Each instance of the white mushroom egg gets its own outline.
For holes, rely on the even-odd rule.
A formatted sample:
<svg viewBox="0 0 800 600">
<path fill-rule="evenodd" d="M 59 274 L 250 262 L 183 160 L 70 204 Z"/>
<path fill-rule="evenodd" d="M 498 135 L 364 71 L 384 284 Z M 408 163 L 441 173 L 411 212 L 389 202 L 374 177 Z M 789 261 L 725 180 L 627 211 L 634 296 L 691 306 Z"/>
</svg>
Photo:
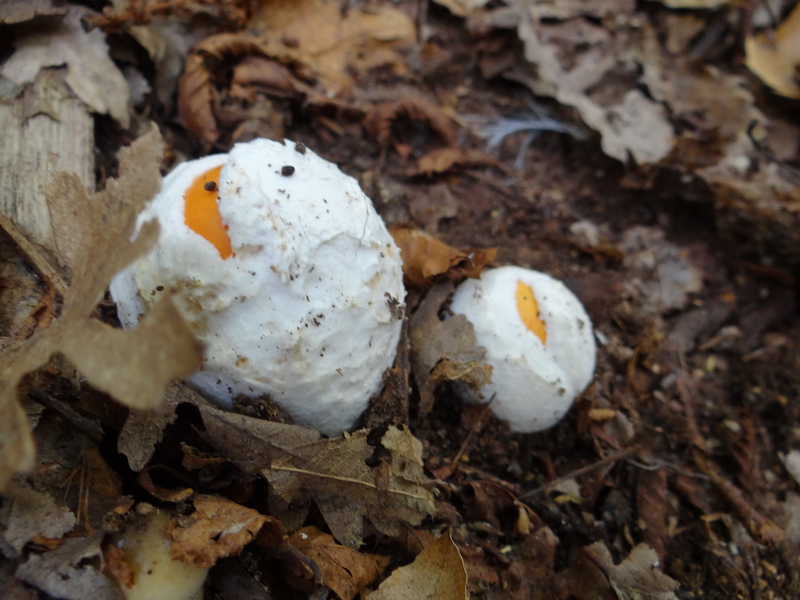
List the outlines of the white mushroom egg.
<svg viewBox="0 0 800 600">
<path fill-rule="evenodd" d="M 156 247 L 114 278 L 110 289 L 123 326 L 130 329 L 162 293 L 173 293 L 178 308 L 205 347 L 203 366 L 186 380 L 210 398 L 226 406 L 239 394 L 251 397 L 267 394 L 299 423 L 313 426 L 331 436 L 353 427 L 382 382 L 382 374 L 393 360 L 402 325 L 396 306 L 404 300 L 400 254 L 385 225 L 356 181 L 300 144 L 260 139 L 235 145 L 229 154 L 211 156 L 179 165 L 164 180 L 162 189 L 140 215 L 138 225 L 156 217 L 162 226 Z"/>
<path fill-rule="evenodd" d="M 563 417 L 579 394 L 583 392 L 593 378 L 596 358 L 596 349 L 591 321 L 579 300 L 559 281 L 543 273 L 514 266 L 508 266 L 484 272 L 479 279 L 468 279 L 457 288 L 451 304 L 452 313 L 463 314 L 473 325 L 477 342 L 487 350 L 487 364 L 492 366 L 492 381 L 486 384 L 477 392 L 464 386 L 457 389 L 465 401 L 476 402 L 487 401 L 494 396 L 491 407 L 498 417 L 508 421 L 512 430 L 519 432 L 535 432 L 551 427 Z"/>
</svg>

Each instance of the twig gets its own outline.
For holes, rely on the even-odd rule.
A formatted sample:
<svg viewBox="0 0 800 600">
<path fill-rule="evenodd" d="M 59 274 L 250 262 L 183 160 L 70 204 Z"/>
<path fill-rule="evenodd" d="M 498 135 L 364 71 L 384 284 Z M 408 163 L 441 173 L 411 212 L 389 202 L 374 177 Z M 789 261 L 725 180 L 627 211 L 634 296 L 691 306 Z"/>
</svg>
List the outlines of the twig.
<svg viewBox="0 0 800 600">
<path fill-rule="evenodd" d="M 60 275 L 27 238 L 7 216 L 0 212 L 0 226 L 10 237 L 22 254 L 25 259 L 39 276 L 44 283 L 52 284 L 63 299 L 68 286 Z"/>
<path fill-rule="evenodd" d="M 576 470 L 523 494 L 519 499 L 523 501 L 526 501 L 543 492 L 563 482 L 586 474 L 612 462 L 622 459 L 639 450 L 639 446 L 633 446 L 629 448 L 620 450 L 615 452 L 596 462 Z"/>
</svg>

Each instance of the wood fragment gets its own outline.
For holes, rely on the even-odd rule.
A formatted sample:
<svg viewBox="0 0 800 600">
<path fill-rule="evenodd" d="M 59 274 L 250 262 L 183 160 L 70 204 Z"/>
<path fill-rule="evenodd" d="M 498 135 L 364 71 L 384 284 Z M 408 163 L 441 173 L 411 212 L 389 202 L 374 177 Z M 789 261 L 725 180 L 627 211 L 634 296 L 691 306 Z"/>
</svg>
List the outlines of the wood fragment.
<svg viewBox="0 0 800 600">
<path fill-rule="evenodd" d="M 49 250 L 54 250 L 50 215 L 44 192 L 47 181 L 51 154 L 58 155 L 58 169 L 77 174 L 81 182 L 91 194 L 94 189 L 94 122 L 84 103 L 71 92 L 64 80 L 65 69 L 43 69 L 31 83 L 15 99 L 0 103 L 0 128 L 4 140 L 0 147 L 0 212 L 11 220 L 31 240 Z"/>
</svg>

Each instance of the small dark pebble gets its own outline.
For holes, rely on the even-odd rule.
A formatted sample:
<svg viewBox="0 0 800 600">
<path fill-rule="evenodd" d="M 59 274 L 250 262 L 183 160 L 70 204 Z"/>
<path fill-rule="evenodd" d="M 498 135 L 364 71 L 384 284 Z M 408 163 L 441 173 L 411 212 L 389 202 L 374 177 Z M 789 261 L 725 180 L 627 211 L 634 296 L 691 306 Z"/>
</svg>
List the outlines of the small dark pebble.
<svg viewBox="0 0 800 600">
<path fill-rule="evenodd" d="M 212 191 L 216 190 L 217 185 L 215 181 L 209 181 L 204 184 L 204 189 L 207 191 Z"/>
<path fill-rule="evenodd" d="M 281 172 L 282 175 L 287 177 L 292 175 L 295 171 L 295 167 L 287 165 L 282 167 Z"/>
<path fill-rule="evenodd" d="M 295 150 L 301 154 L 305 154 L 306 152 L 306 148 L 303 143 L 299 142 L 296 142 L 295 146 Z"/>
</svg>

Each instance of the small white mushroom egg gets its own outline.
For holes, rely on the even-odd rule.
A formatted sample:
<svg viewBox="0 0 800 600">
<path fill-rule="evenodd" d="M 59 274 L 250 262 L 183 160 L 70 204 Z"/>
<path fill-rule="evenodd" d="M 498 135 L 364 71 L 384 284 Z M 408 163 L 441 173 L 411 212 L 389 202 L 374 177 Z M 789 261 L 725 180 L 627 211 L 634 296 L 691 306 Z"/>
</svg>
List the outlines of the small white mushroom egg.
<svg viewBox="0 0 800 600">
<path fill-rule="evenodd" d="M 579 300 L 559 281 L 543 273 L 514 266 L 508 266 L 484 272 L 479 279 L 468 279 L 458 287 L 451 304 L 452 313 L 464 315 L 473 325 L 477 342 L 487 350 L 487 364 L 492 365 L 492 381 L 486 384 L 477 392 L 464 386 L 456 388 L 464 400 L 470 402 L 484 402 L 495 396 L 490 407 L 498 417 L 508 421 L 513 432 L 536 432 L 551 427 L 563 417 L 579 394 L 583 392 L 593 378 L 596 358 L 596 349 L 591 321 Z"/>
<path fill-rule="evenodd" d="M 267 394 L 299 423 L 315 427 L 327 435 L 336 435 L 353 427 L 382 382 L 382 373 L 393 362 L 402 322 L 397 310 L 405 295 L 400 254 L 385 225 L 356 181 L 300 144 L 262 139 L 235 145 L 229 154 L 215 155 L 181 164 L 164 179 L 162 189 L 140 215 L 138 225 L 156 217 L 161 225 L 157 246 L 114 278 L 110 289 L 123 327 L 131 328 L 162 293 L 172 293 L 179 309 L 205 347 L 202 369 L 188 378 L 188 382 L 214 401 L 227 406 L 237 394 L 252 397 Z"/>
</svg>

